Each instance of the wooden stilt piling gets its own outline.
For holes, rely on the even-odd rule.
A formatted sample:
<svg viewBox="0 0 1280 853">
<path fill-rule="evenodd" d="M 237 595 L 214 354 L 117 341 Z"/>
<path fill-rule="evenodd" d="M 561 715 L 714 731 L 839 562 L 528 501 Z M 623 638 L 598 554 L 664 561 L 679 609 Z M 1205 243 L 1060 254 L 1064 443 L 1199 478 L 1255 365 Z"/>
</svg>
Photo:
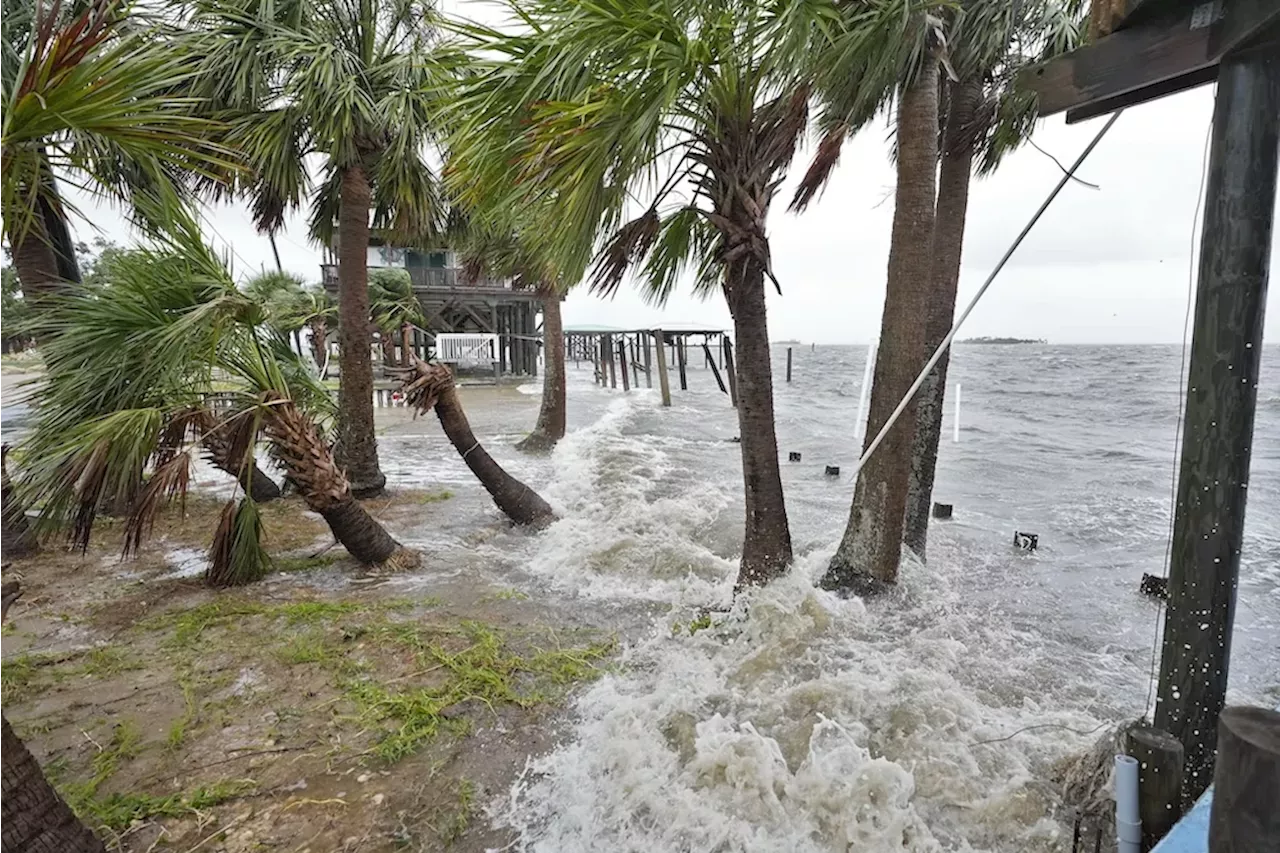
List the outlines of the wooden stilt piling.
<svg viewBox="0 0 1280 853">
<path fill-rule="evenodd" d="M 603 339 L 603 347 L 607 363 L 609 378 L 609 388 L 617 389 L 617 376 L 615 356 L 613 348 L 613 335 L 605 335 Z"/>
<path fill-rule="evenodd" d="M 618 350 L 620 373 L 624 392 L 630 392 L 630 379 L 628 375 L 628 369 L 626 340 L 624 336 L 618 343 Z"/>
<path fill-rule="evenodd" d="M 646 388 L 653 388 L 652 378 L 651 355 L 651 340 L 650 336 L 642 333 L 640 336 L 643 342 L 643 352 Z"/>
<path fill-rule="evenodd" d="M 1258 707 L 1233 706 L 1223 710 L 1219 720 L 1217 764 L 1213 781 L 1215 788 L 1210 817 L 1208 848 L 1213 853 L 1249 853 L 1274 850 L 1280 835 L 1280 809 L 1276 806 L 1280 793 L 1280 712 Z"/>
<path fill-rule="evenodd" d="M 663 406 L 668 407 L 672 406 L 663 331 L 660 329 L 653 332 L 655 340 L 657 365 L 659 377 L 660 391 Z"/>
<path fill-rule="evenodd" d="M 1180 741 L 1169 734 L 1145 723 L 1130 728 L 1126 735 L 1126 753 L 1139 761 L 1139 812 L 1142 826 L 1143 850 L 1150 850 L 1172 827 L 1182 815 L 1180 796 L 1182 784 L 1184 750 Z"/>
<path fill-rule="evenodd" d="M 787 347 L 786 374 L 786 382 L 789 383 L 792 381 L 792 347 Z"/>
</svg>

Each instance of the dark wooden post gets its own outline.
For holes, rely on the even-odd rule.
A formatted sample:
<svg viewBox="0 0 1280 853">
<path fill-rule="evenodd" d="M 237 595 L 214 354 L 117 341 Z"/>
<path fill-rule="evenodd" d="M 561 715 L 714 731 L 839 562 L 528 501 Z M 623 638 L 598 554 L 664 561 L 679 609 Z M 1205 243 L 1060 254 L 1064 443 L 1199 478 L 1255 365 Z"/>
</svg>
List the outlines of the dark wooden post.
<svg viewBox="0 0 1280 853">
<path fill-rule="evenodd" d="M 643 352 L 644 366 L 646 381 L 646 388 L 653 388 L 652 376 L 651 353 L 651 336 L 642 332 L 639 336 L 643 343 Z"/>
<path fill-rule="evenodd" d="M 721 391 L 727 394 L 728 392 L 714 358 L 708 345 L 704 339 L 703 348 L 707 364 L 713 372 L 714 377 Z"/>
<path fill-rule="evenodd" d="M 1181 742 L 1169 734 L 1146 724 L 1137 724 L 1126 733 L 1126 753 L 1139 761 L 1139 812 L 1142 826 L 1143 850 L 1150 850 L 1172 827 L 1182 815 L 1181 798 L 1184 750 Z"/>
<path fill-rule="evenodd" d="M 499 365 L 500 373 L 506 374 L 508 370 L 507 345 L 509 341 L 509 337 L 505 334 L 506 328 L 507 311 L 503 308 L 498 308 L 495 315 L 497 319 L 495 328 L 495 332 L 499 335 L 498 343 L 499 357 Z"/>
<path fill-rule="evenodd" d="M 787 350 L 786 373 L 786 382 L 789 383 L 792 381 L 792 348 L 788 346 Z"/>
<path fill-rule="evenodd" d="M 630 388 L 630 379 L 628 375 L 628 369 L 626 340 L 625 335 L 618 343 L 619 366 L 623 388 L 624 392 L 629 392 Z"/>
<path fill-rule="evenodd" d="M 1280 713 L 1265 708 L 1234 706 L 1222 710 L 1219 721 L 1217 762 L 1214 778 L 1215 791 L 1211 808 L 1208 853 L 1253 853 L 1257 851 L 1274 851 L 1280 843 Z"/>
<path fill-rule="evenodd" d="M 672 406 L 667 367 L 664 339 L 664 334 L 661 329 L 653 331 L 655 341 L 657 365 L 659 377 L 660 391 L 663 406 L 668 407 Z"/>
<path fill-rule="evenodd" d="M 728 381 L 729 390 L 732 407 L 737 408 L 738 404 L 738 400 L 736 378 L 736 373 L 732 343 L 726 335 L 723 340 L 723 345 L 725 356 L 726 373 Z"/>
<path fill-rule="evenodd" d="M 1212 779 L 1219 718 L 1225 700 L 1256 403 L 1280 140 L 1280 57 L 1262 51 L 1256 56 L 1224 59 L 1219 68 L 1200 255 L 1199 274 L 1169 578 L 1169 601 L 1164 630 L 1155 725 L 1177 737 L 1185 747 L 1183 805 L 1190 805 L 1206 788 Z"/>
<path fill-rule="evenodd" d="M 686 370 L 687 364 L 687 355 L 684 336 L 680 336 L 675 343 L 678 370 L 681 390 L 686 391 L 688 387 Z"/>
</svg>

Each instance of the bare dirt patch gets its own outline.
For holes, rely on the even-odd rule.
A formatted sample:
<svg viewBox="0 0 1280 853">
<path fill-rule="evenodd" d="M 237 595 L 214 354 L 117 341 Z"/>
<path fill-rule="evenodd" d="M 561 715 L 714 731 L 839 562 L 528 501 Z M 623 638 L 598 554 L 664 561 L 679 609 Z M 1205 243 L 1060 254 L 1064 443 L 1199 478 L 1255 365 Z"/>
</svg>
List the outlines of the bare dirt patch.
<svg viewBox="0 0 1280 853">
<path fill-rule="evenodd" d="M 481 804 L 508 788 L 528 756 L 549 749 L 567 692 L 607 667 L 613 640 L 597 629 L 568 625 L 519 589 L 442 585 L 438 595 L 393 596 L 384 592 L 378 575 L 359 569 L 296 498 L 263 506 L 278 574 L 257 585 L 220 593 L 206 588 L 191 570 L 207 545 L 219 503 L 193 498 L 184 517 L 176 512 L 157 523 L 156 537 L 135 561 L 118 562 L 118 533 L 105 526 L 85 556 L 51 549 L 10 566 L 7 577 L 21 575 L 25 596 L 12 608 L 4 639 L 4 712 L 64 795 L 115 850 L 303 851 L 482 850 L 511 842 L 480 816 Z M 384 520 L 418 518 L 442 493 L 402 491 L 365 504 Z M 322 567 L 362 581 L 330 587 L 306 583 L 307 572 Z"/>
</svg>

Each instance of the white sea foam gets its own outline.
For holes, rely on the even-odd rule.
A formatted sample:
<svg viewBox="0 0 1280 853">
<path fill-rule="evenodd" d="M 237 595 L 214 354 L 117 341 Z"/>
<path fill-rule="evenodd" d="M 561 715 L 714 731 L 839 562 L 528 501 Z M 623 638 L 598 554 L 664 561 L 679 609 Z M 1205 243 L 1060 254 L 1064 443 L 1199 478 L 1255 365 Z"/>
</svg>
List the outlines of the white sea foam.
<svg viewBox="0 0 1280 853">
<path fill-rule="evenodd" d="M 899 595 L 868 608 L 859 600 L 842 600 L 813 586 L 834 546 L 801 557 L 788 577 L 740 597 L 710 628 L 688 634 L 697 606 L 727 606 L 737 563 L 711 551 L 702 534 L 729 503 L 724 484 L 678 476 L 678 439 L 628 434 L 656 401 L 635 397 L 614 399 L 597 423 L 569 435 L 555 452 L 555 479 L 541 487 L 563 518 L 530 544 L 524 564 L 556 589 L 593 599 L 667 602 L 673 611 L 623 652 L 619 667 L 578 697 L 568 739 L 548 755 L 533 759 L 509 795 L 491 807 L 492 819 L 517 831 L 522 849 L 537 851 L 825 851 L 1056 850 L 1067 830 L 1051 817 L 1057 804 L 1046 777 L 1054 760 L 1088 745 L 1091 731 L 1122 713 L 1101 698 L 1107 673 L 1133 673 L 1133 663 L 1121 652 L 1076 650 L 1044 633 L 1002 624 L 961 601 L 950 579 L 963 568 L 938 555 L 929 567 L 907 560 Z"/>
</svg>

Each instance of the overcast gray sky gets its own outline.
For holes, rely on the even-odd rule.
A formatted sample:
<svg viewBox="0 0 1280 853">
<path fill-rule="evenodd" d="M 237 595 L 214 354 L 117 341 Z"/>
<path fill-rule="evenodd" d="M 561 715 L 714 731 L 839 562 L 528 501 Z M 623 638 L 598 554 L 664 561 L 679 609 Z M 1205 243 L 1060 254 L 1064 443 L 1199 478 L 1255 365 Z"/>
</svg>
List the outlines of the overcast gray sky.
<svg viewBox="0 0 1280 853">
<path fill-rule="evenodd" d="M 1182 339 L 1193 222 L 1213 101 L 1213 87 L 1204 87 L 1126 111 L 1078 174 L 1101 189 L 1069 184 L 1038 224 L 964 326 L 961 336 L 998 335 L 1045 338 L 1054 343 L 1176 342 Z M 808 161 L 808 152 L 802 152 L 770 218 L 774 267 L 784 291 L 769 298 L 771 337 L 822 343 L 865 343 L 877 337 L 883 301 L 892 212 L 893 169 L 888 159 L 889 126 L 883 121 L 846 144 L 839 167 L 824 195 L 801 217 L 785 212 L 786 200 Z M 1010 157 L 994 177 L 973 182 L 960 285 L 961 305 L 970 299 L 1014 237 L 1062 175 L 1057 165 L 1029 146 Z M 629 287 L 608 301 L 581 291 L 570 295 L 563 311 L 566 325 L 591 323 L 631 327 L 669 322 L 698 322 L 729 329 L 730 319 L 722 300 L 696 301 L 685 288 L 662 309 L 649 307 Z M 256 233 L 243 206 L 218 206 L 207 213 L 212 243 L 230 248 L 238 277 L 275 266 L 267 239 Z M 1068 126 L 1058 117 L 1043 122 L 1035 142 L 1069 166 L 1106 119 Z M 307 240 L 304 213 L 293 216 L 278 241 L 284 267 L 313 281 L 319 278 L 320 251 Z M 93 220 L 103 235 L 121 242 L 131 241 L 118 213 L 98 208 Z M 1280 341 L 1280 288 L 1271 287 L 1266 335 L 1270 343 Z M 81 240 L 93 234 L 81 224 Z"/>
</svg>

